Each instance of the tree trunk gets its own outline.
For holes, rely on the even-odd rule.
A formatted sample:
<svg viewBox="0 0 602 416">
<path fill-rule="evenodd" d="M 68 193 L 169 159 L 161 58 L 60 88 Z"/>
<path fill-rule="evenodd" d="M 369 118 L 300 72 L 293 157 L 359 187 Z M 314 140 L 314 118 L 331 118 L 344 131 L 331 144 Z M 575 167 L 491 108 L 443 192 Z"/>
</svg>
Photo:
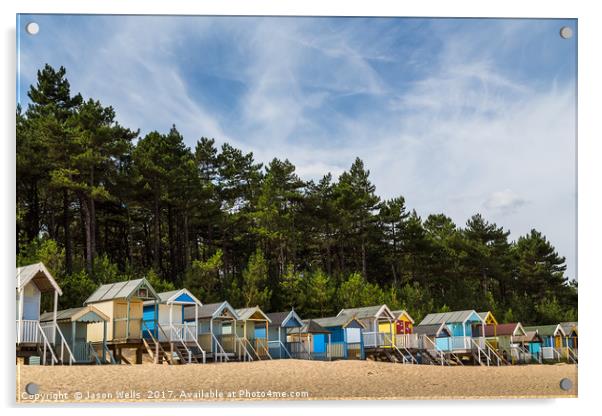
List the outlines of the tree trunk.
<svg viewBox="0 0 602 416">
<path fill-rule="evenodd" d="M 63 191 L 63 222 L 65 253 L 65 265 L 67 274 L 71 274 L 73 271 L 73 260 L 72 245 L 70 229 L 69 203 L 68 196 L 68 192 L 65 188 Z"/>
<path fill-rule="evenodd" d="M 154 221 L 153 219 L 154 227 L 153 239 L 154 241 L 154 256 L 153 261 L 156 272 L 162 269 L 161 249 L 160 238 L 160 215 L 159 196 L 155 194 L 154 201 Z"/>
<path fill-rule="evenodd" d="M 168 204 L 168 241 L 169 249 L 170 271 L 170 279 L 175 282 L 176 279 L 177 269 L 175 251 L 175 241 L 174 226 L 173 209 L 171 204 Z"/>
<path fill-rule="evenodd" d="M 191 263 L 191 253 L 189 239 L 189 235 L 188 214 L 186 210 L 184 213 L 183 219 L 184 223 L 183 227 L 184 229 L 184 246 L 185 264 L 185 268 L 187 268 Z"/>
<path fill-rule="evenodd" d="M 92 199 L 85 195 L 79 195 L 83 223 L 85 232 L 85 244 L 86 250 L 85 254 L 86 264 L 86 269 L 89 274 L 92 275 L 93 263 L 93 257 L 92 238 L 93 230 L 91 216 L 91 211 L 90 200 Z"/>
</svg>

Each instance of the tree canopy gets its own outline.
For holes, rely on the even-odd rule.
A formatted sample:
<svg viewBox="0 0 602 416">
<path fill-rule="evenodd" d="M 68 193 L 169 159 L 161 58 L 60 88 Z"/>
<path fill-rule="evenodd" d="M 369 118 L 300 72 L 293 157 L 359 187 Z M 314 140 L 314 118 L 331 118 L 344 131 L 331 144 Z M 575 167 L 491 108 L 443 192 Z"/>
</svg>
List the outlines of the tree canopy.
<svg viewBox="0 0 602 416">
<path fill-rule="evenodd" d="M 144 276 L 161 291 L 186 286 L 204 303 L 227 299 L 236 307 L 258 305 L 272 312 L 292 307 L 312 318 L 336 313 L 340 308 L 385 303 L 392 308 L 405 308 L 417 320 L 430 312 L 458 309 L 490 310 L 501 320 L 512 320 L 532 324 L 577 319 L 577 283 L 567 277 L 565 260 L 541 232 L 534 230 L 512 242 L 508 230 L 476 213 L 460 226 L 442 212 L 423 217 L 407 206 L 403 195 L 382 201 L 363 161 L 357 157 L 337 179 L 328 172 L 318 181 L 302 180 L 291 161 L 275 158 L 264 166 L 250 154 L 225 143 L 218 147 L 214 138 L 200 137 L 192 150 L 174 124 L 167 132 L 154 131 L 140 137 L 139 131 L 121 126 L 112 107 L 71 92 L 65 69 L 45 65 L 28 94 L 31 100 L 26 110 L 17 110 L 17 264 L 44 261 L 66 291 L 60 302 L 61 307 L 79 306 L 98 284 Z"/>
</svg>

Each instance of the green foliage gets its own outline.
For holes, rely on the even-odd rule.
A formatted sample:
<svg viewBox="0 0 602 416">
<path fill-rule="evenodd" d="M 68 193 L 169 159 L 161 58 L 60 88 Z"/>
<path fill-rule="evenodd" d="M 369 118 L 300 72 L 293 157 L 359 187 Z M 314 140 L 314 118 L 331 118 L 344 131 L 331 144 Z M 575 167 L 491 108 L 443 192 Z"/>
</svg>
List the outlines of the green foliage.
<svg viewBox="0 0 602 416">
<path fill-rule="evenodd" d="M 242 302 L 245 307 L 258 306 L 263 309 L 268 310 L 272 291 L 267 285 L 268 274 L 267 263 L 261 250 L 259 248 L 249 259 L 247 267 L 242 274 Z"/>
<path fill-rule="evenodd" d="M 309 281 L 307 285 L 305 298 L 306 302 L 302 311 L 310 316 L 317 317 L 323 317 L 335 312 L 333 306 L 333 299 L 335 291 L 332 280 L 328 275 L 319 269 L 310 274 Z"/>
<path fill-rule="evenodd" d="M 211 303 L 220 301 L 221 295 L 219 276 L 220 270 L 223 266 L 223 254 L 222 250 L 218 250 L 215 254 L 206 261 L 194 260 L 191 266 L 186 272 L 184 282 L 184 286 L 189 290 L 199 299 L 203 299 L 203 303 Z"/>
<path fill-rule="evenodd" d="M 312 299 L 308 299 L 308 292 L 306 296 L 306 291 L 303 273 L 295 270 L 293 265 L 289 264 L 286 269 L 285 273 L 280 280 L 280 291 L 282 299 L 281 302 L 286 308 L 290 308 L 294 307 L 298 310 L 303 310 L 305 306 Z M 311 290 L 311 281 L 307 288 L 309 292 Z"/>
<path fill-rule="evenodd" d="M 158 293 L 164 292 L 171 291 L 175 290 L 176 288 L 173 283 L 165 280 L 161 279 L 153 269 L 150 269 L 145 276 L 146 279 L 155 290 Z"/>
</svg>

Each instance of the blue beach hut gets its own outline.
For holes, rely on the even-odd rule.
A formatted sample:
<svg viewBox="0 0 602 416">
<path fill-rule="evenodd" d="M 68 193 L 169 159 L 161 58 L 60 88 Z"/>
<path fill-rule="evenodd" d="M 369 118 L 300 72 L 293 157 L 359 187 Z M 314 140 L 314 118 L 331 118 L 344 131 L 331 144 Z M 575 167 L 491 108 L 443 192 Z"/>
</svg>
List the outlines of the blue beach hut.
<svg viewBox="0 0 602 416">
<path fill-rule="evenodd" d="M 193 294 L 186 289 L 180 289 L 166 292 L 158 293 L 158 302 L 146 301 L 143 307 L 143 337 L 161 343 L 163 349 L 169 350 L 168 360 L 172 363 L 175 357 L 181 362 L 205 362 L 205 352 L 197 341 L 198 325 L 198 319 L 185 322 L 184 309 L 188 307 L 195 312 L 198 318 L 198 311 L 202 304 Z"/>
<path fill-rule="evenodd" d="M 268 342 L 270 354 L 273 358 L 293 358 L 292 349 L 299 350 L 292 345 L 287 335 L 288 330 L 292 330 L 296 329 L 299 335 L 303 325 L 303 321 L 293 308 L 289 311 L 269 313 L 266 315 L 270 320 L 268 327 Z"/>
<path fill-rule="evenodd" d="M 330 342 L 328 345 L 328 355 L 329 359 L 364 359 L 364 352 L 362 336 L 362 332 L 366 327 L 361 321 L 354 316 L 343 315 L 332 317 L 326 317 L 312 320 L 331 332 Z"/>
</svg>

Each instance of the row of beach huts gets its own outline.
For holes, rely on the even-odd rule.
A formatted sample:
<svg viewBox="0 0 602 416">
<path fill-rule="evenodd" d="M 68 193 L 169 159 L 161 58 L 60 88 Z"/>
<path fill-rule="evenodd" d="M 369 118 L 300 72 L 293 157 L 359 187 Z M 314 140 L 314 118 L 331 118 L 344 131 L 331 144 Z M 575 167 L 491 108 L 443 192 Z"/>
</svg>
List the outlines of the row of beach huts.
<svg viewBox="0 0 602 416">
<path fill-rule="evenodd" d="M 204 305 L 186 289 L 157 293 L 145 278 L 102 285 L 87 298 L 82 307 L 57 311 L 58 298 L 63 292 L 42 262 L 17 268 L 16 279 L 17 316 L 16 325 L 16 341 L 17 359 L 27 364 L 53 365 L 58 364 L 122 364 L 143 363 L 145 354 L 154 363 L 182 364 L 280 359 L 336 360 L 341 359 L 368 359 L 408 364 L 453 365 L 507 365 L 565 361 L 571 363 L 578 363 L 578 331 L 576 321 L 540 326 L 524 326 L 520 323 L 499 323 L 491 312 L 468 310 L 428 314 L 417 326 L 409 314 L 402 310 L 392 311 L 385 304 L 341 310 L 336 316 L 304 319 L 294 310 L 266 313 L 258 307 L 235 309 L 226 301 Z M 42 293 L 54 294 L 54 308 L 52 312 L 39 313 Z"/>
</svg>

